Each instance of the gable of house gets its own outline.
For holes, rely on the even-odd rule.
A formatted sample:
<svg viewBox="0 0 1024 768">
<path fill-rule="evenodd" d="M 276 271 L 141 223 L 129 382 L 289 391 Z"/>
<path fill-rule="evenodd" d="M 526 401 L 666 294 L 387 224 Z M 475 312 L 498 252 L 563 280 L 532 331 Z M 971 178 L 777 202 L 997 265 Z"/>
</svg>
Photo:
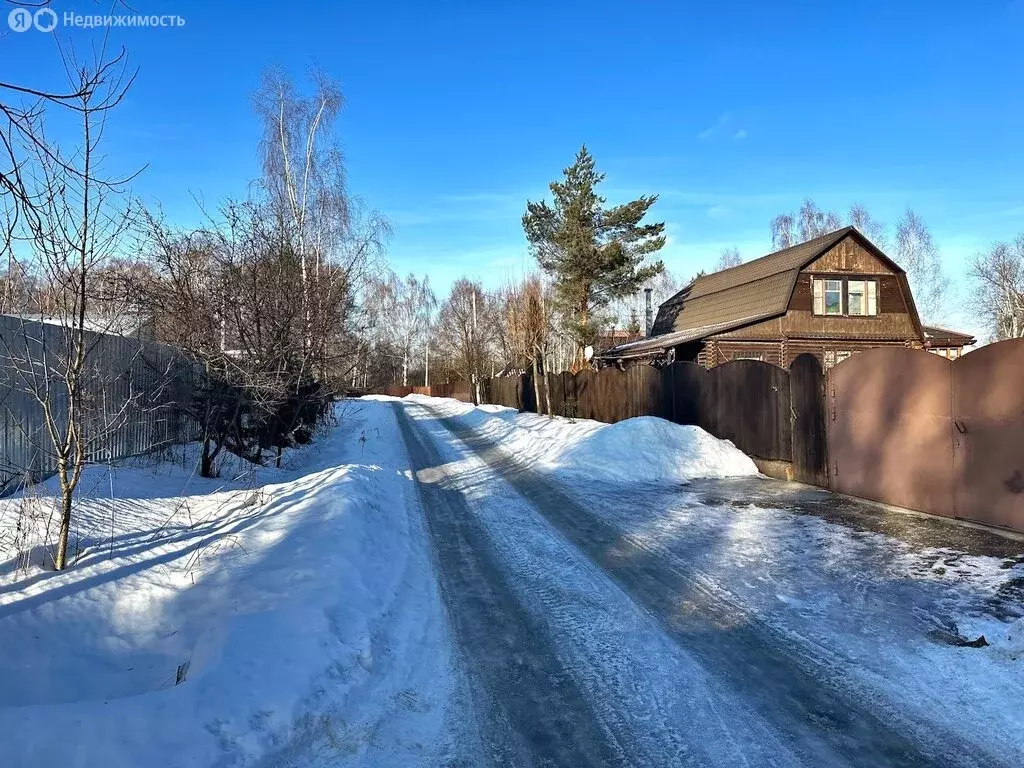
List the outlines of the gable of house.
<svg viewBox="0 0 1024 768">
<path fill-rule="evenodd" d="M 622 360 L 650 357 L 674 348 L 681 359 L 696 359 L 710 364 L 748 356 L 784 365 L 801 351 L 813 352 L 824 359 L 830 349 L 838 356 L 880 344 L 923 345 L 924 335 L 904 271 L 853 227 L 847 227 L 718 273 L 700 276 L 661 305 L 651 337 L 615 347 L 601 357 Z M 834 313 L 816 305 L 815 292 L 822 303 L 826 289 L 832 296 L 841 295 L 839 311 Z M 854 298 L 870 303 L 870 312 L 849 311 Z"/>
<path fill-rule="evenodd" d="M 923 341 L 923 334 L 905 274 L 900 268 L 860 236 L 851 233 L 800 268 L 794 277 L 785 310 L 770 319 L 726 331 L 718 336 L 732 338 L 785 338 L 913 341 Z M 874 314 L 856 316 L 848 313 L 844 304 L 842 314 L 828 315 L 814 310 L 814 280 L 840 283 L 844 303 L 850 280 L 871 282 Z"/>
<path fill-rule="evenodd" d="M 923 339 L 921 327 L 904 272 L 853 227 L 847 227 L 733 268 L 698 278 L 660 307 L 652 334 L 674 334 L 713 326 L 717 335 L 750 338 L 779 338 L 787 336 L 841 336 L 857 338 Z M 878 313 L 870 317 L 816 315 L 813 310 L 813 280 L 817 277 L 846 281 L 857 277 L 869 279 L 877 290 Z"/>
</svg>

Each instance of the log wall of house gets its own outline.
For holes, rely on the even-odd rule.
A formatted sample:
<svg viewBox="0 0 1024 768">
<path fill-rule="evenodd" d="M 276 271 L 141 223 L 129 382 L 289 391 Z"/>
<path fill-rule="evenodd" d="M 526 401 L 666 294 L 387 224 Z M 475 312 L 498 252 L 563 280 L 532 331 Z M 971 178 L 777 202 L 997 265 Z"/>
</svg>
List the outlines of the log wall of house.
<svg viewBox="0 0 1024 768">
<path fill-rule="evenodd" d="M 920 347 L 909 340 L 834 340 L 812 339 L 789 339 L 786 344 L 786 351 L 783 365 L 788 366 L 801 354 L 806 353 L 815 355 L 825 368 L 826 364 L 826 352 L 853 354 L 875 348 L 882 347 L 900 347 L 915 348 Z"/>
<path fill-rule="evenodd" d="M 712 365 L 707 367 L 739 359 L 759 359 L 763 361 L 784 367 L 783 359 L 785 355 L 784 342 L 777 339 L 769 341 L 753 340 L 734 340 L 726 338 L 711 338 L 705 348 L 705 361 L 712 361 Z"/>
</svg>

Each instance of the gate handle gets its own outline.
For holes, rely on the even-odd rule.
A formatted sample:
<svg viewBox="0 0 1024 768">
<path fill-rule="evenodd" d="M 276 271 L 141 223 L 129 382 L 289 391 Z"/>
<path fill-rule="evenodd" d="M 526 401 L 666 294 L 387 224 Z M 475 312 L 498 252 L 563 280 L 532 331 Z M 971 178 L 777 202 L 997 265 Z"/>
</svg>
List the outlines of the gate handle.
<svg viewBox="0 0 1024 768">
<path fill-rule="evenodd" d="M 955 419 L 954 424 L 958 431 L 962 434 L 967 434 L 967 427 L 962 421 Z"/>
</svg>

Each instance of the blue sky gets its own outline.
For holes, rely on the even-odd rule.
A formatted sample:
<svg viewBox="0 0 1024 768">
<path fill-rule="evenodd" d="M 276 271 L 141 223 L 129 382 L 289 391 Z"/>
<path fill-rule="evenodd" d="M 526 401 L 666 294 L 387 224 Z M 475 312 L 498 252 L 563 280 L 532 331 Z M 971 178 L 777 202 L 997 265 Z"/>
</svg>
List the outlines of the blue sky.
<svg viewBox="0 0 1024 768">
<path fill-rule="evenodd" d="M 127 46 L 140 75 L 110 134 L 112 161 L 130 167 L 148 163 L 134 190 L 184 224 L 199 220 L 193 196 L 212 203 L 227 195 L 241 195 L 255 172 L 258 131 L 250 100 L 263 68 L 275 62 L 298 76 L 315 63 L 342 82 L 348 103 L 339 127 L 354 191 L 389 217 L 396 228 L 389 252 L 397 270 L 429 274 L 439 289 L 464 272 L 493 284 L 529 265 L 519 221 L 527 198 L 537 199 L 585 141 L 608 176 L 604 191 L 613 203 L 641 193 L 659 193 L 653 216 L 668 223 L 667 265 L 685 277 L 712 264 L 723 247 L 737 245 L 746 259 L 768 251 L 768 219 L 811 195 L 821 206 L 843 208 L 862 201 L 878 218 L 892 222 L 908 203 L 932 226 L 950 274 L 961 276 L 967 257 L 991 242 L 1024 232 L 1024 65 L 1024 0 L 1005 2 L 578 2 L 309 2 L 300 4 L 134 0 L 139 13 L 176 13 L 187 19 L 180 29 L 115 29 L 114 40 Z M 47 83 L 57 79 L 52 36 L 33 31 L 0 38 L 0 79 Z M 84 0 L 53 0 L 57 12 L 98 13 L 105 6 Z"/>
</svg>

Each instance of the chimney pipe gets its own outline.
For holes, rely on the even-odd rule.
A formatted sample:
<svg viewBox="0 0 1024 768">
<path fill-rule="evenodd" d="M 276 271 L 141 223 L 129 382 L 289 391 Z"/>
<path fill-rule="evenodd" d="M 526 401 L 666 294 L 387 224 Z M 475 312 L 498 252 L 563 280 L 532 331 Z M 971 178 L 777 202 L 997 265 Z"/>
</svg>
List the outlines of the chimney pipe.
<svg viewBox="0 0 1024 768">
<path fill-rule="evenodd" d="M 653 323 L 652 296 L 652 288 L 644 288 L 645 300 L 645 336 L 650 336 L 652 331 Z"/>
</svg>

